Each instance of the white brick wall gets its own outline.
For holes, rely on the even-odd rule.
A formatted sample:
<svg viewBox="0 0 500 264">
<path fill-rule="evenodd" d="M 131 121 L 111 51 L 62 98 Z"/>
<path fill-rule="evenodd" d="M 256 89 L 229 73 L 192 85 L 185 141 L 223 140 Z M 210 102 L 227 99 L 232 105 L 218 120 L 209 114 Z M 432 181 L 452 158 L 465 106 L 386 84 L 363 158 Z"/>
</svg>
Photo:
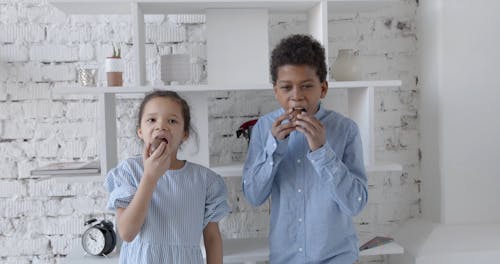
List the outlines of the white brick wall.
<svg viewBox="0 0 500 264">
<path fill-rule="evenodd" d="M 96 99 L 93 95 L 52 95 L 52 88 L 75 85 L 77 68 L 88 63 L 99 65 L 98 84 L 105 85 L 105 77 L 102 65 L 105 57 L 110 56 L 112 43 L 120 45 L 126 65 L 125 84 L 133 81 L 132 27 L 128 16 L 117 15 L 107 16 L 67 15 L 55 9 L 42 0 L 24 0 L 20 1 L 0 1 L 0 263 L 57 263 L 74 245 L 78 246 L 84 220 L 94 216 L 114 218 L 105 208 L 107 194 L 102 187 L 102 179 L 94 181 L 78 181 L 32 177 L 29 170 L 55 160 L 92 159 L 97 157 L 98 133 Z M 329 62 L 334 63 L 339 48 L 353 48 L 359 50 L 363 65 L 363 76 L 368 79 L 403 79 L 403 86 L 396 88 L 381 88 L 376 91 L 375 127 L 376 133 L 377 160 L 402 163 L 404 172 L 379 172 L 369 174 L 369 202 L 366 208 L 355 220 L 361 236 L 390 235 L 401 221 L 420 214 L 419 193 L 419 172 L 418 93 L 416 58 L 417 44 L 414 18 L 416 9 L 414 1 L 406 1 L 407 5 L 365 13 L 337 15 L 329 18 Z M 147 80 L 151 83 L 159 83 L 159 55 L 185 53 L 191 54 L 192 78 L 188 83 L 205 83 L 207 71 L 205 15 L 155 15 L 146 17 L 146 46 Z M 244 160 L 247 147 L 246 139 L 235 138 L 235 131 L 241 123 L 275 109 L 278 105 L 271 92 L 217 92 L 210 95 L 209 111 L 211 119 L 209 133 L 211 162 L 217 164 Z M 241 191 L 241 179 L 228 177 L 229 200 L 233 214 L 221 222 L 221 229 L 225 237 L 265 236 L 269 230 L 269 203 L 255 209 L 246 202 Z M 135 131 L 138 100 L 125 96 L 120 99 L 117 108 L 118 128 L 118 151 L 120 159 L 143 152 Z M 281 38 L 291 33 L 306 33 L 307 27 L 304 15 L 270 15 L 270 48 L 274 47 Z M 343 111 L 346 107 L 346 96 L 344 91 L 331 91 L 335 96 L 336 110 Z M 384 263 L 383 257 L 363 258 L 363 263 Z"/>
<path fill-rule="evenodd" d="M 0 47 L 0 59 L 1 61 L 12 62 L 20 62 L 27 61 L 28 59 L 28 50 L 25 46 L 17 45 L 3 45 L 1 46 Z"/>
<path fill-rule="evenodd" d="M 57 62 L 74 61 L 78 60 L 79 51 L 78 47 L 65 45 L 55 45 L 48 43 L 50 44 L 36 45 L 32 46 L 30 50 L 30 58 L 32 61 L 53 62 Z"/>
</svg>

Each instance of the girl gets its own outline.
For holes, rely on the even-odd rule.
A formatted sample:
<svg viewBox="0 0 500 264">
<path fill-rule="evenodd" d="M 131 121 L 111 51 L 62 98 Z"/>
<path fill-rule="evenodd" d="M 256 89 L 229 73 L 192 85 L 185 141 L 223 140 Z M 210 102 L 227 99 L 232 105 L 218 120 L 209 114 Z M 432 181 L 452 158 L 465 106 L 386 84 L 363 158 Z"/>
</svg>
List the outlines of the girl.
<svg viewBox="0 0 500 264">
<path fill-rule="evenodd" d="M 145 96 L 139 108 L 137 134 L 145 145 L 143 155 L 126 159 L 108 173 L 104 185 L 110 193 L 108 208 L 116 211 L 118 233 L 124 241 L 120 254 L 120 263 L 149 263 L 204 263 L 199 243 L 202 232 L 206 249 L 207 263 L 222 263 L 222 241 L 217 222 L 230 212 L 227 202 L 227 189 L 221 177 L 208 168 L 183 160 L 177 160 L 177 153 L 180 145 L 189 137 L 190 111 L 186 101 L 173 91 L 155 91 Z"/>
</svg>

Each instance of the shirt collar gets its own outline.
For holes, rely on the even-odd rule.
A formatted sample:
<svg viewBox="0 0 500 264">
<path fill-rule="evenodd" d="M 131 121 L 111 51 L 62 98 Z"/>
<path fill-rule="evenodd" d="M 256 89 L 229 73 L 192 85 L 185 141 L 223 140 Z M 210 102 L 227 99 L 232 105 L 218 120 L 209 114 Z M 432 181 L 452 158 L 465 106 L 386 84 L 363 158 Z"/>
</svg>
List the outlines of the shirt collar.
<svg viewBox="0 0 500 264">
<path fill-rule="evenodd" d="M 313 115 L 319 120 L 325 115 L 326 111 L 321 102 L 319 102 L 319 104 L 318 111 Z"/>
</svg>

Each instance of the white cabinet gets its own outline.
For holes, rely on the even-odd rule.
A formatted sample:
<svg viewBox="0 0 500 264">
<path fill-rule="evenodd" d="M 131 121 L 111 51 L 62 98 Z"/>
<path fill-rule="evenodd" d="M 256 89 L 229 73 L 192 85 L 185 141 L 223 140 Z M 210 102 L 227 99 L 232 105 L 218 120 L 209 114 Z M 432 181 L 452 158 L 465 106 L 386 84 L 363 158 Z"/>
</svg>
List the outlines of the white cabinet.
<svg viewBox="0 0 500 264">
<path fill-rule="evenodd" d="M 189 144 L 182 155 L 192 161 L 211 167 L 223 176 L 241 176 L 242 164 L 212 167 L 209 160 L 208 119 L 207 93 L 213 91 L 256 90 L 272 90 L 268 75 L 269 64 L 268 17 L 269 13 L 307 13 L 310 34 L 328 49 L 328 15 L 338 11 L 357 11 L 383 7 L 398 2 L 377 0 L 365 1 L 338 0 L 334 1 L 321 0 L 255 1 L 222 0 L 202 1 L 133 0 L 128 1 L 118 0 L 49 0 L 52 5 L 69 14 L 131 14 L 134 26 L 134 51 L 136 60 L 135 85 L 127 87 L 65 88 L 55 90 L 56 93 L 76 93 L 95 94 L 99 96 L 99 122 L 101 131 L 100 146 L 101 171 L 103 175 L 117 164 L 116 119 L 115 94 L 143 93 L 156 89 L 167 89 L 181 92 L 188 100 L 192 108 L 193 121 L 200 132 L 198 152 L 192 156 L 193 146 Z M 207 27 L 207 47 L 208 85 L 201 85 L 145 86 L 145 49 L 144 45 L 145 31 L 144 14 L 205 14 Z M 374 88 L 379 87 L 401 86 L 401 80 L 383 80 L 381 81 L 329 82 L 330 89 L 347 89 L 348 115 L 358 123 L 364 147 L 364 157 L 368 170 L 401 170 L 401 166 L 396 164 L 375 164 L 374 151 Z M 331 102 L 324 100 L 327 107 Z"/>
</svg>

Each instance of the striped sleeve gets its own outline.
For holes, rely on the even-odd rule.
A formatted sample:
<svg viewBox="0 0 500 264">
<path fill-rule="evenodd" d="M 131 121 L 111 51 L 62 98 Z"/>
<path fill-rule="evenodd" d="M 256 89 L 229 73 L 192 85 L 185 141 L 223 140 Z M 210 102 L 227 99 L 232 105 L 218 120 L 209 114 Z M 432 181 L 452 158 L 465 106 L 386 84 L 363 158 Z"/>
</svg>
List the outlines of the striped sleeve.
<svg viewBox="0 0 500 264">
<path fill-rule="evenodd" d="M 107 208 L 111 210 L 115 210 L 118 208 L 126 208 L 131 201 L 135 194 L 137 189 L 133 175 L 133 173 L 129 166 L 124 162 L 123 162 L 118 166 L 109 171 L 104 182 L 104 186 L 109 193 L 109 197 L 107 205 Z"/>
<path fill-rule="evenodd" d="M 208 177 L 209 181 L 206 194 L 205 207 L 204 219 L 203 224 L 204 228 L 209 222 L 217 222 L 230 213 L 230 209 L 227 202 L 227 188 L 222 178 L 218 175 L 214 175 L 214 177 Z"/>
</svg>

